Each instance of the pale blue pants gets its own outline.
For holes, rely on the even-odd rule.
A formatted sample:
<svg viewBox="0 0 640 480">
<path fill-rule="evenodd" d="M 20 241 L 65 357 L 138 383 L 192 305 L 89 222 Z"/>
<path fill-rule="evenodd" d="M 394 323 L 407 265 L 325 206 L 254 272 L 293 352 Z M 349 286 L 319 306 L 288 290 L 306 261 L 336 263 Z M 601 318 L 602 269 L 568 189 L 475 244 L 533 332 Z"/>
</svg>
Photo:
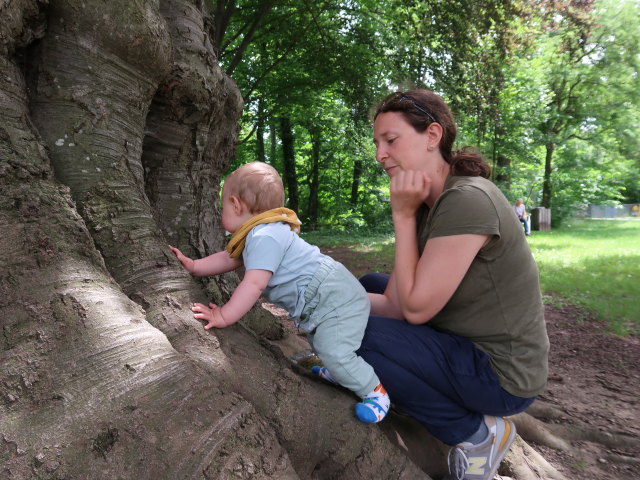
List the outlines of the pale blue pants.
<svg viewBox="0 0 640 480">
<path fill-rule="evenodd" d="M 360 347 L 367 324 L 370 310 L 370 304 L 367 292 L 357 279 L 340 263 L 326 256 L 320 267 L 313 277 L 305 292 L 305 306 L 300 317 L 299 327 L 306 332 L 309 343 L 335 380 L 344 387 L 351 390 L 361 397 L 371 392 L 379 384 L 379 380 L 372 367 L 362 358 L 355 353 Z"/>
</svg>

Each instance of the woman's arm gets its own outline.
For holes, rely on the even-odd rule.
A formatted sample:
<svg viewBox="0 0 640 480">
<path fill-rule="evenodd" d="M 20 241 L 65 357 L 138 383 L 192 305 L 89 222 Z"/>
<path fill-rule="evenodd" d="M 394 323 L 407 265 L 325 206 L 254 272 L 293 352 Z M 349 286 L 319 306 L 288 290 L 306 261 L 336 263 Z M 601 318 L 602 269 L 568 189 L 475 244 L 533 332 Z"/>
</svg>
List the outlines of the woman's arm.
<svg viewBox="0 0 640 480">
<path fill-rule="evenodd" d="M 420 257 L 416 232 L 416 211 L 429 195 L 432 181 L 422 171 L 402 171 L 393 177 L 391 183 L 391 201 L 396 243 L 395 249 L 396 297 L 404 319 L 409 323 L 420 324 L 428 321 L 444 307 L 460 284 L 473 260 L 479 251 L 490 239 L 490 235 L 476 235 L 470 234 L 440 237 L 428 240 Z"/>
<path fill-rule="evenodd" d="M 419 261 L 411 267 L 407 262 L 407 258 L 412 261 L 417 253 L 417 244 L 415 252 L 396 252 L 396 269 L 399 262 L 406 266 L 402 278 L 398 277 L 397 290 L 403 316 L 409 323 L 418 324 L 426 323 L 442 309 L 451 298 L 466 274 L 473 260 L 483 246 L 487 244 L 490 239 L 489 235 L 464 234 L 460 235 L 439 237 L 428 240 Z"/>
<path fill-rule="evenodd" d="M 395 276 L 394 272 L 392 272 L 389 278 L 384 294 L 379 294 L 369 293 L 369 297 L 371 304 L 371 314 L 382 316 L 389 318 L 404 319 L 403 315 L 397 295 Z"/>
</svg>

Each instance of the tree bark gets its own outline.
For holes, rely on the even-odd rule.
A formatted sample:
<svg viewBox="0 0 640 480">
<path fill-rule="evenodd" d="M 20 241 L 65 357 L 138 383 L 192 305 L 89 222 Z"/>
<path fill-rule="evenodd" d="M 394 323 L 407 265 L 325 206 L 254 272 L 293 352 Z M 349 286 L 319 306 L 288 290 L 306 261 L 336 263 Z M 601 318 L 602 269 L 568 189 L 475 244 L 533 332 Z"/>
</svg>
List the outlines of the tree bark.
<svg viewBox="0 0 640 480">
<path fill-rule="evenodd" d="M 312 145 L 311 168 L 309 175 L 309 194 L 307 215 L 310 229 L 315 230 L 317 226 L 319 213 L 319 170 L 321 146 L 321 137 L 319 129 L 313 127 L 309 129 Z"/>
<path fill-rule="evenodd" d="M 498 170 L 495 176 L 496 181 L 506 190 L 510 190 L 511 184 L 511 176 L 510 172 L 511 164 L 511 160 L 509 157 L 502 155 L 497 155 L 497 164 Z"/>
<path fill-rule="evenodd" d="M 555 143 L 552 141 L 548 141 L 546 145 L 545 166 L 543 179 L 542 206 L 546 208 L 551 208 L 552 188 L 551 180 L 552 174 L 552 163 L 553 155 L 555 148 Z"/>
<path fill-rule="evenodd" d="M 219 278 L 205 286 L 185 273 L 166 248 L 168 241 L 195 256 L 211 253 L 224 243 L 217 210 L 218 182 L 233 153 L 242 101 L 232 81 L 218 68 L 207 25 L 212 25 L 202 2 L 175 0 L 158 2 L 78 0 L 48 3 L 34 0 L 14 0 L 0 11 L 0 250 L 0 467 L 1 477 L 11 479 L 44 478 L 245 478 L 260 479 L 323 478 L 429 478 L 376 426 L 359 424 L 352 415 L 353 396 L 309 377 L 287 358 L 299 337 L 285 336 L 268 314 L 256 308 L 241 324 L 207 333 L 188 308 L 195 301 L 225 301 L 234 281 Z M 429 450 L 433 472 L 443 465 L 437 446 Z"/>
<path fill-rule="evenodd" d="M 283 169 L 284 183 L 286 188 L 288 199 L 288 205 L 290 209 L 298 212 L 299 203 L 296 166 L 295 160 L 294 137 L 290 120 L 287 116 L 280 117 L 280 126 L 283 157 Z"/>
<path fill-rule="evenodd" d="M 354 159 L 354 165 L 352 181 L 352 185 L 350 199 L 351 209 L 356 210 L 357 209 L 359 196 L 358 195 L 363 169 L 363 165 L 364 163 L 362 159 Z"/>
<path fill-rule="evenodd" d="M 3 331 L 0 346 L 0 469 L 2 478 L 220 478 L 216 472 L 231 472 L 243 465 L 254 465 L 257 472 L 269 467 L 276 474 L 294 474 L 291 463 L 265 418 L 258 414 L 249 402 L 233 391 L 222 392 L 216 379 L 174 348 L 165 335 L 145 321 L 145 312 L 124 294 L 120 285 L 112 278 L 91 234 L 66 188 L 53 177 L 46 146 L 31 123 L 25 81 L 12 57 L 15 50 L 24 46 L 14 40 L 26 24 L 41 24 L 41 4 L 27 2 L 15 3 L 3 19 L 17 20 L 13 25 L 3 24 L 3 32 L 13 32 L 0 57 L 0 90 L 2 97 L 0 147 L 0 247 L 2 251 L 0 274 L 0 323 Z M 262 438 L 267 451 L 248 448 L 256 435 Z M 52 12 L 47 22 L 57 19 Z M 88 148 L 81 141 L 77 147 Z"/>
<path fill-rule="evenodd" d="M 257 124 L 256 129 L 256 160 L 262 162 L 266 162 L 265 144 L 264 140 L 265 120 L 264 121 L 265 114 L 264 110 L 263 101 L 260 99 L 258 102 L 258 115 L 256 120 Z"/>
</svg>

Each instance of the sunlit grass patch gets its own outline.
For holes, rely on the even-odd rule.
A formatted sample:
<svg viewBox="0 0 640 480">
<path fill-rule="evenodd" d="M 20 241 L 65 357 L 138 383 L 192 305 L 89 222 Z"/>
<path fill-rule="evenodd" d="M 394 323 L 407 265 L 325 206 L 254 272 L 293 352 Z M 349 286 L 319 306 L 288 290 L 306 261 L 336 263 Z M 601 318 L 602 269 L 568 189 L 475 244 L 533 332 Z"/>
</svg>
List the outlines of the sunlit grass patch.
<svg viewBox="0 0 640 480">
<path fill-rule="evenodd" d="M 540 270 L 541 288 L 546 293 L 551 293 L 575 305 L 592 311 L 599 319 L 604 320 L 616 334 L 640 333 L 640 221 L 581 220 L 571 222 L 560 229 L 548 232 L 534 232 L 529 239 L 533 254 Z"/>
</svg>

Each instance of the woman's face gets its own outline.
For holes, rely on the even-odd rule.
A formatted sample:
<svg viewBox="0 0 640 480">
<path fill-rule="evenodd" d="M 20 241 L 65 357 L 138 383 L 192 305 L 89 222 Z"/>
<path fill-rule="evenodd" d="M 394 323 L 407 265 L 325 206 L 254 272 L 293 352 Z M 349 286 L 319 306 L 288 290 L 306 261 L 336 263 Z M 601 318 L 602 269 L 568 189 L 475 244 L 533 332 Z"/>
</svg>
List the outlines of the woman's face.
<svg viewBox="0 0 640 480">
<path fill-rule="evenodd" d="M 431 145 L 435 152 L 438 145 L 429 144 L 430 136 L 427 132 L 417 132 L 404 118 L 400 112 L 385 112 L 378 115 L 374 123 L 374 143 L 376 147 L 376 158 L 390 177 L 402 170 L 428 170 L 428 152 L 432 153 L 427 148 Z"/>
</svg>

